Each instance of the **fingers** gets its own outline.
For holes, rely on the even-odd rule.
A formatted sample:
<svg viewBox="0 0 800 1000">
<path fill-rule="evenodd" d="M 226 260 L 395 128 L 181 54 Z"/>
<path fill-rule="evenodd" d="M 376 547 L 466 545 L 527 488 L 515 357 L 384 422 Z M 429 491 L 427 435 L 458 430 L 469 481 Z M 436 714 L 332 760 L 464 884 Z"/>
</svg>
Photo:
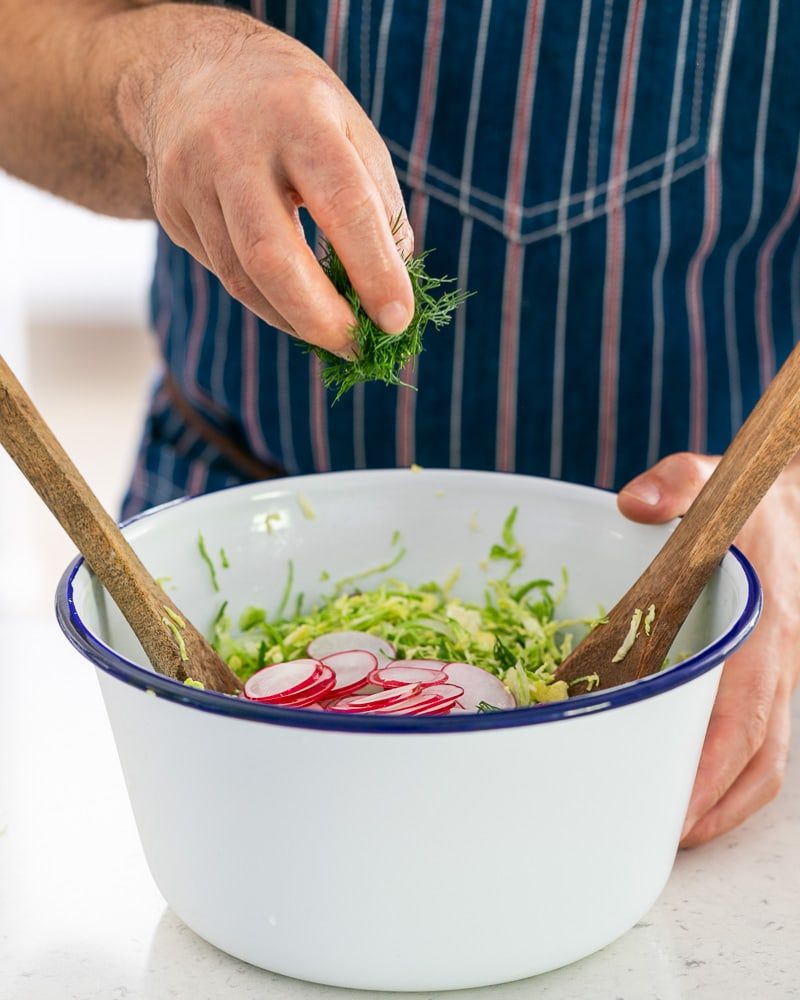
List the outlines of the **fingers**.
<svg viewBox="0 0 800 1000">
<path fill-rule="evenodd" d="M 389 152 L 367 116 L 363 114 L 361 123 L 355 122 L 352 132 L 352 141 L 355 149 L 375 183 L 382 201 L 387 219 L 391 221 L 394 243 L 403 260 L 407 259 L 414 252 L 414 235 L 409 222 L 397 177 Z"/>
<path fill-rule="evenodd" d="M 349 305 L 334 289 L 295 222 L 295 207 L 288 198 L 283 200 L 261 189 L 254 179 L 241 178 L 220 188 L 219 201 L 221 210 L 216 239 L 222 262 L 214 268 L 230 292 L 261 315 L 265 303 L 280 316 L 303 340 L 339 354 L 349 354 L 352 349 L 352 330 L 355 320 Z"/>
<path fill-rule="evenodd" d="M 336 250 L 365 310 L 386 332 L 399 333 L 411 322 L 415 305 L 411 282 L 397 243 L 409 254 L 413 244 L 391 158 L 378 133 L 345 87 L 315 55 L 278 33 L 265 28 L 220 49 L 218 38 L 191 39 L 180 74 L 172 71 L 151 95 L 160 126 L 148 133 L 145 154 L 155 213 L 173 238 L 216 272 L 229 292 L 260 316 L 311 343 L 352 357 L 354 317 L 348 301 L 337 293 L 305 240 L 297 211 L 303 203 Z M 213 53 L 213 75 L 208 68 L 207 52 Z"/>
<path fill-rule="evenodd" d="M 710 476 L 719 461 L 716 457 L 685 453 L 676 453 L 663 459 L 649 470 L 637 477 L 622 488 L 617 499 L 619 510 L 631 520 L 647 523 L 658 523 L 668 521 L 685 513 Z"/>
<path fill-rule="evenodd" d="M 765 736 L 758 750 L 741 773 L 722 796 L 709 807 L 709 803 L 716 798 L 718 789 L 724 786 L 730 775 L 730 770 L 724 766 L 724 756 L 731 747 L 732 731 L 741 728 L 743 719 L 727 719 L 712 733 L 715 726 L 714 720 L 709 731 L 713 748 L 708 759 L 704 756 L 693 797 L 688 811 L 681 842 L 682 847 L 697 846 L 732 829 L 774 798 L 781 788 L 788 758 L 791 722 L 790 717 L 791 700 L 789 687 L 782 687 L 777 694 L 770 712 Z M 748 739 L 752 739 L 755 733 L 751 733 Z"/>
<path fill-rule="evenodd" d="M 287 180 L 298 192 L 312 216 L 335 248 L 364 308 L 376 324 L 387 333 L 399 333 L 406 329 L 413 317 L 414 301 L 409 277 L 396 243 L 390 219 L 376 184 L 355 148 L 338 132 L 332 129 L 326 141 L 317 136 L 314 149 L 326 148 L 326 155 L 322 158 L 307 144 L 296 144 L 286 151 Z"/>
<path fill-rule="evenodd" d="M 270 304 L 244 272 L 232 246 L 218 200 L 212 197 L 193 207 L 192 214 L 180 204 L 162 216 L 161 222 L 173 242 L 187 250 L 206 268 L 216 274 L 228 292 L 266 322 L 290 334 L 295 333 L 288 321 Z M 203 233 L 198 232 L 198 224 Z"/>
</svg>

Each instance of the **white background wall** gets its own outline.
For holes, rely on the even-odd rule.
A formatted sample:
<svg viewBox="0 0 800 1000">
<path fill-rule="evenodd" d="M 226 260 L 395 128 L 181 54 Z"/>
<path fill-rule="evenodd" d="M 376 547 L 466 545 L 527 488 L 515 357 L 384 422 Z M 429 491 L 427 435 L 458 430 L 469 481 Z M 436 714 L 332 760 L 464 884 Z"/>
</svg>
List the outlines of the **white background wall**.
<svg viewBox="0 0 800 1000">
<path fill-rule="evenodd" d="M 101 499 L 113 514 L 123 488 L 137 437 L 154 357 L 147 331 L 147 297 L 155 246 L 154 224 L 101 217 L 36 190 L 0 173 L 0 350 Z M 49 611 L 58 573 L 74 549 L 7 456 L 0 448 L 0 614 L 25 615 Z"/>
</svg>

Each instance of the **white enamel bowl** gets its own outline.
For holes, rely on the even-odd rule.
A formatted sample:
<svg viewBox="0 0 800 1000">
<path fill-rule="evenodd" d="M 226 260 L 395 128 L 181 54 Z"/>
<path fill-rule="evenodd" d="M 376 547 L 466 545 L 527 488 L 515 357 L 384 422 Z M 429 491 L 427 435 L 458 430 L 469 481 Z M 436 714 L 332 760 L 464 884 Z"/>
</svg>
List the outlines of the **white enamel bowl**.
<svg viewBox="0 0 800 1000">
<path fill-rule="evenodd" d="M 303 979 L 347 987 L 424 991 L 506 982 L 564 965 L 599 949 L 629 929 L 651 907 L 669 876 L 724 658 L 750 633 L 762 603 L 756 575 L 738 552 L 726 557 L 673 648 L 693 654 L 667 671 L 631 685 L 561 703 L 493 714 L 424 718 L 349 716 L 270 707 L 184 687 L 152 673 L 128 626 L 80 561 L 69 567 L 59 586 L 56 611 L 67 637 L 96 666 L 147 861 L 163 897 L 186 924 L 209 942 L 255 965 Z M 480 599 L 487 573 L 481 565 L 512 506 L 518 504 L 517 534 L 526 551 L 525 574 L 557 580 L 566 566 L 571 582 L 560 615 L 584 616 L 611 605 L 659 549 L 669 529 L 639 526 L 619 516 L 612 494 L 533 478 L 486 473 L 400 470 L 330 474 L 256 484 L 166 506 L 129 523 L 124 531 L 154 576 L 169 578 L 169 593 L 199 627 L 209 627 L 224 597 L 236 613 L 253 603 L 275 610 L 292 559 L 297 587 L 310 599 L 326 593 L 323 570 L 333 579 L 382 563 L 392 555 L 392 533 L 399 531 L 408 553 L 391 574 L 410 583 L 445 579 L 459 566 L 458 595 Z M 218 567 L 219 594 L 197 552 L 199 531 Z M 220 568 L 219 549 L 224 548 L 231 568 Z"/>
</svg>

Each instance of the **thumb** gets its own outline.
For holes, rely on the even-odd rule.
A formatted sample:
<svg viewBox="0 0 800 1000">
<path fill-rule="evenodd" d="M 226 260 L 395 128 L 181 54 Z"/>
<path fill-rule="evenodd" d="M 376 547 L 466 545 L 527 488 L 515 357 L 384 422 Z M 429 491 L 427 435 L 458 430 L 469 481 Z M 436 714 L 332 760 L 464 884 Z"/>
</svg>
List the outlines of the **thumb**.
<svg viewBox="0 0 800 1000">
<path fill-rule="evenodd" d="M 622 488 L 617 499 L 619 509 L 629 519 L 644 523 L 656 523 L 665 522 L 684 514 L 710 476 L 719 461 L 718 457 L 685 452 L 667 456 L 646 472 L 635 478 Z"/>
</svg>

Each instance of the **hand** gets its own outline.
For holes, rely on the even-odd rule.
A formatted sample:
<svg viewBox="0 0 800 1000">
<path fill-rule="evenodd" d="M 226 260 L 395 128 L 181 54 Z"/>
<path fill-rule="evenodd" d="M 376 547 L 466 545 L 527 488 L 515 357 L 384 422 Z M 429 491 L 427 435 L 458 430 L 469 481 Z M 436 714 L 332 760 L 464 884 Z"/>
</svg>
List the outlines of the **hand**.
<svg viewBox="0 0 800 1000">
<path fill-rule="evenodd" d="M 764 590 L 764 609 L 760 622 L 747 642 L 726 663 L 709 725 L 681 840 L 683 848 L 698 845 L 729 831 L 776 796 L 782 784 L 789 750 L 791 694 L 800 676 L 800 616 L 797 609 L 797 596 L 800 592 L 800 466 L 795 459 L 771 488 L 737 538 L 737 544 L 755 566 Z M 618 498 L 619 509 L 632 520 L 650 523 L 664 522 L 684 513 L 717 464 L 719 458 L 685 453 L 668 456 L 622 489 Z"/>
<path fill-rule="evenodd" d="M 403 331 L 414 315 L 411 284 L 397 247 L 410 253 L 413 239 L 388 151 L 363 110 L 326 64 L 303 45 L 241 13 L 184 4 L 157 4 L 146 12 L 165 28 L 179 18 L 180 31 L 154 31 L 152 37 L 171 39 L 158 53 L 134 61 L 120 83 L 117 100 L 123 126 L 146 162 L 155 213 L 170 238 L 216 274 L 228 291 L 263 319 L 316 345 L 346 355 L 351 349 L 354 318 L 347 301 L 335 291 L 304 238 L 297 211 L 304 204 L 336 249 L 367 312 L 389 334 Z M 403 218 L 400 230 L 393 235 L 391 221 Z"/>
</svg>

